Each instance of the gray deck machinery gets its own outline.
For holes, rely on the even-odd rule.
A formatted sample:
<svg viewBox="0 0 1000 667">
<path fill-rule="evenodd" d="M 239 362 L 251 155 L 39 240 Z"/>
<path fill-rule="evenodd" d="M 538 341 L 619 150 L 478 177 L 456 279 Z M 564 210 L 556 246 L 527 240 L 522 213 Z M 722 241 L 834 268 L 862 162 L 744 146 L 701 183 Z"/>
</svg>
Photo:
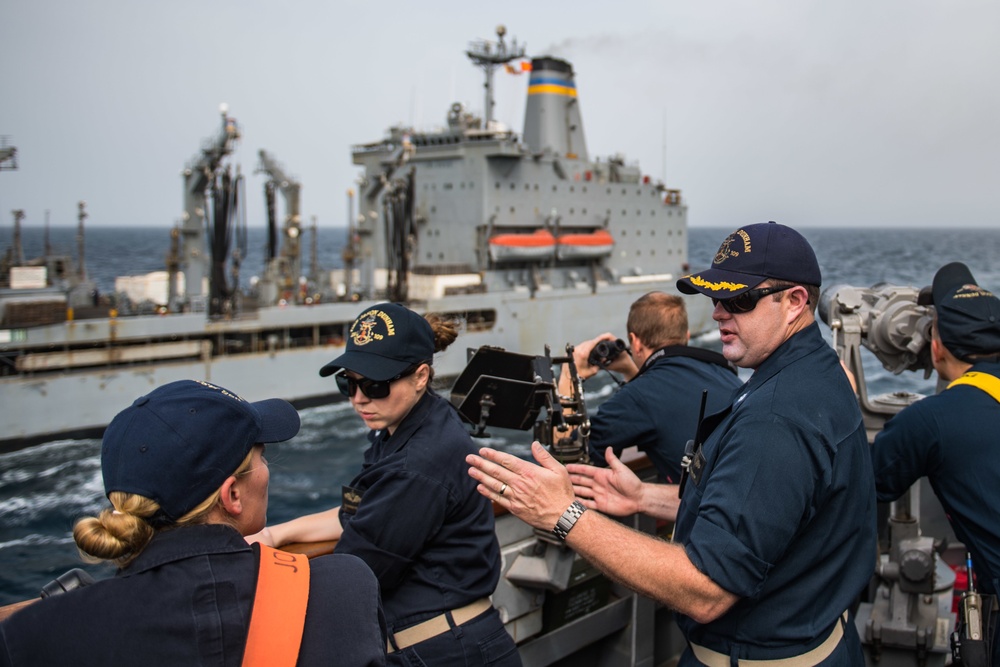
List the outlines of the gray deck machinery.
<svg viewBox="0 0 1000 667">
<path fill-rule="evenodd" d="M 864 645 L 867 664 L 891 667 L 898 665 L 945 665 L 951 656 L 949 640 L 955 624 L 952 605 L 955 576 L 942 557 L 948 544 L 921 534 L 919 483 L 898 500 L 879 510 L 880 554 L 874 579 L 866 599 L 857 610 L 856 624 Z M 886 370 L 896 374 L 906 371 L 923 371 L 926 379 L 931 374 L 930 345 L 931 308 L 920 304 L 919 289 L 882 283 L 866 288 L 838 285 L 825 289 L 819 302 L 819 314 L 832 330 L 834 348 L 857 380 L 857 393 L 870 443 L 891 416 L 922 397 L 906 391 L 874 396 L 868 394 L 860 348 L 870 349 Z M 957 549 L 951 544 L 948 554 Z"/>
</svg>

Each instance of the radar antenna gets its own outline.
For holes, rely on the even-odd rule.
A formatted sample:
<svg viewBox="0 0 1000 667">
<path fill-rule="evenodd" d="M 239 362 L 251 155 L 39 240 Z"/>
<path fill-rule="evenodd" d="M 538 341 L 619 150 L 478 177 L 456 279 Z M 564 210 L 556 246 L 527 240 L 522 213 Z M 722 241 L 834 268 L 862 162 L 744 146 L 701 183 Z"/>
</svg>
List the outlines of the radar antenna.
<svg viewBox="0 0 1000 667">
<path fill-rule="evenodd" d="M 496 29 L 498 41 L 480 40 L 471 43 L 466 54 L 475 65 L 483 69 L 485 76 L 485 95 L 484 128 L 488 130 L 493 119 L 493 73 L 500 66 L 525 56 L 525 45 L 518 46 L 516 37 L 512 42 L 509 48 L 504 40 L 506 29 L 504 25 L 498 25 Z"/>
</svg>

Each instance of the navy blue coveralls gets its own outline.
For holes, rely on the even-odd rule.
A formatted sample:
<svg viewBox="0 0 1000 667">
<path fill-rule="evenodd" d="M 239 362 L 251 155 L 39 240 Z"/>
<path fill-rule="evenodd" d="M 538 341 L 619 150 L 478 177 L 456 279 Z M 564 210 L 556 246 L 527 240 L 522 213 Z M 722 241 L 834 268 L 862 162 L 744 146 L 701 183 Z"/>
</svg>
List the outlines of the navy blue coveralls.
<svg viewBox="0 0 1000 667">
<path fill-rule="evenodd" d="M 75 665 L 80 667 L 210 665 L 240 667 L 243 656 L 258 571 L 253 553 L 243 537 L 232 527 L 217 524 L 180 527 L 159 532 L 133 562 L 109 579 L 28 605 L 0 625 L 0 665 Z M 339 665 L 345 667 L 385 665 L 386 630 L 380 607 L 377 581 L 363 561 L 351 556 L 323 556 L 310 561 L 310 592 L 298 666 Z"/>
<path fill-rule="evenodd" d="M 878 501 L 894 501 L 922 477 L 927 477 L 946 513 L 956 535 L 971 553 L 979 593 L 997 594 L 1000 589 L 1000 448 L 1000 403 L 981 389 L 967 385 L 956 385 L 937 394 L 920 400 L 893 416 L 873 441 L 873 461 Z M 969 370 L 1000 377 L 1000 363 L 977 363 Z M 1000 665 L 1000 641 L 994 641 L 994 664 Z"/>
<path fill-rule="evenodd" d="M 740 598 L 724 616 L 703 625 L 681 614 L 677 620 L 688 641 L 742 659 L 780 659 L 808 652 L 825 640 L 872 575 L 876 558 L 876 503 L 868 445 L 859 407 L 835 352 L 823 341 L 816 323 L 792 336 L 766 359 L 737 393 L 731 409 L 705 419 L 704 431 L 715 426 L 703 444 L 700 473 L 689 478 L 678 514 L 675 536 L 695 566 L 723 588 Z M 848 623 L 844 638 L 823 665 L 863 665 L 859 636 Z M 689 648 L 682 657 L 680 665 L 699 664 Z"/>
<path fill-rule="evenodd" d="M 478 451 L 451 404 L 430 391 L 421 398 L 391 436 L 385 431 L 371 432 L 372 446 L 365 452 L 362 470 L 348 487 L 361 498 L 359 503 L 344 502 L 339 516 L 344 530 L 335 552 L 352 554 L 364 559 L 379 579 L 389 631 L 394 633 L 451 610 L 460 608 L 494 593 L 500 574 L 500 557 L 491 503 L 476 491 L 476 482 L 467 473 L 466 455 Z M 491 608 L 478 617 L 443 634 L 389 655 L 390 665 L 521 665 L 514 641 L 505 630 L 496 610 Z"/>
<path fill-rule="evenodd" d="M 734 390 L 741 384 L 736 374 L 723 366 L 682 355 L 669 356 L 658 350 L 647 359 L 637 375 L 600 406 L 596 414 L 591 417 L 590 454 L 594 465 L 607 466 L 603 454 L 610 445 L 617 456 L 626 448 L 634 445 L 648 456 L 658 471 L 660 480 L 677 484 L 681 470 L 680 464 L 686 442 L 694 437 L 700 409 L 702 390 L 708 390 L 705 414 L 711 414 L 729 406 Z"/>
</svg>

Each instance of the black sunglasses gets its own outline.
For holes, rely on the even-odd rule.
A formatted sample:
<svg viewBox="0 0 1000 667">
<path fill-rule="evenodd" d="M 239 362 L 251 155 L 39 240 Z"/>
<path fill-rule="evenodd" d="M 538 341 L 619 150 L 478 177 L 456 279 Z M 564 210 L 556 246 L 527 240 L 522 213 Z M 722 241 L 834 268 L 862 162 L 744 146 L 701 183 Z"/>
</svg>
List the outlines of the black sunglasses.
<svg viewBox="0 0 1000 667">
<path fill-rule="evenodd" d="M 347 376 L 344 369 L 339 370 L 335 375 L 337 385 L 342 394 L 349 398 L 353 396 L 356 390 L 360 389 L 363 394 L 370 399 L 379 399 L 389 397 L 391 388 L 391 383 L 415 373 L 422 364 L 415 364 L 394 377 L 387 380 L 382 381 L 365 378 L 355 378 Z"/>
<path fill-rule="evenodd" d="M 788 285 L 779 287 L 769 287 L 749 290 L 737 296 L 727 299 L 712 299 L 714 305 L 721 304 L 724 310 L 732 314 L 737 314 L 750 312 L 754 310 L 758 302 L 765 296 L 781 292 L 799 286 L 797 285 Z"/>
</svg>

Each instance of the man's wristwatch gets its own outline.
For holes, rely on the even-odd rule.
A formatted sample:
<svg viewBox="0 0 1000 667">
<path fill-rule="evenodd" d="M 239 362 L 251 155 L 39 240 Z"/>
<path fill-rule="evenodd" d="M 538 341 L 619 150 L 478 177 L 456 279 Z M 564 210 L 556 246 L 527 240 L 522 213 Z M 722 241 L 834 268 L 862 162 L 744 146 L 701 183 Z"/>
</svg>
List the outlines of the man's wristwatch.
<svg viewBox="0 0 1000 667">
<path fill-rule="evenodd" d="M 582 514 L 588 509 L 577 500 L 573 500 L 575 501 L 570 505 L 559 519 L 552 532 L 559 540 L 565 540 L 568 534 Z"/>
</svg>

